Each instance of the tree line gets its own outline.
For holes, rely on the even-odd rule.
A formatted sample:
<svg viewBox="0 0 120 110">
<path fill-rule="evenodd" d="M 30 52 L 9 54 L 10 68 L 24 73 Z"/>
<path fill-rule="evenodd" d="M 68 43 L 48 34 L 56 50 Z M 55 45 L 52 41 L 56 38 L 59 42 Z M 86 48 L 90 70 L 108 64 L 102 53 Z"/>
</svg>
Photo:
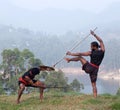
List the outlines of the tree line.
<svg viewBox="0 0 120 110">
<path fill-rule="evenodd" d="M 4 48 L 10 48 L 12 49 L 17 48 L 21 50 L 22 50 L 25 48 L 29 49 L 31 51 L 36 55 L 34 56 L 40 57 L 44 64 L 53 65 L 59 59 L 63 56 L 65 55 L 66 51 L 68 51 L 74 43 L 75 41 L 79 41 L 85 36 L 79 35 L 78 35 L 72 31 L 68 32 L 64 35 L 59 36 L 55 35 L 51 35 L 41 32 L 34 32 L 30 30 L 21 28 L 17 28 L 17 29 L 11 26 L 4 26 L 0 28 L 0 44 L 2 44 L 0 47 L 0 52 L 2 52 Z M 109 71 L 114 70 L 118 70 L 120 67 L 119 68 L 120 62 L 119 58 L 120 56 L 120 44 L 120 40 L 118 36 L 120 35 L 120 33 L 116 31 L 112 34 L 112 38 L 110 40 L 111 35 L 109 34 L 110 32 L 103 31 L 101 37 L 104 41 L 106 49 L 105 57 L 103 62 L 102 65 L 104 68 L 102 69 Z M 86 41 L 79 46 L 78 47 L 75 51 L 77 52 L 81 51 L 79 52 L 89 51 L 90 49 L 90 42 L 93 40 L 92 37 L 89 37 Z M 57 66 L 61 67 L 60 66 L 62 65 L 67 67 L 67 63 L 66 65 L 65 62 L 64 62 Z M 70 64 L 70 66 L 76 66 L 77 64 L 74 65 Z M 117 37 L 116 35 L 117 32 Z"/>
<path fill-rule="evenodd" d="M 6 49 L 1 53 L 2 59 L 2 63 L 0 65 L 0 94 L 5 93 L 16 93 L 18 88 L 18 79 L 23 73 L 31 68 L 36 67 L 44 64 L 42 62 L 39 58 L 36 58 L 34 54 L 28 49 L 26 49 L 22 50 L 22 51 L 17 48 L 14 49 Z M 49 91 L 53 88 L 59 87 L 57 89 L 57 90 L 66 92 L 71 91 L 75 91 L 79 92 L 81 88 L 82 90 L 84 86 L 76 79 L 75 80 L 74 79 L 72 83 L 68 84 L 68 78 L 64 76 L 66 75 L 60 70 L 59 71 L 47 72 L 41 72 L 41 74 L 36 77 L 39 81 L 39 79 L 45 82 L 46 85 L 50 87 L 46 90 Z M 33 90 L 33 89 L 29 88 L 31 89 L 27 89 L 27 92 L 29 92 Z"/>
</svg>

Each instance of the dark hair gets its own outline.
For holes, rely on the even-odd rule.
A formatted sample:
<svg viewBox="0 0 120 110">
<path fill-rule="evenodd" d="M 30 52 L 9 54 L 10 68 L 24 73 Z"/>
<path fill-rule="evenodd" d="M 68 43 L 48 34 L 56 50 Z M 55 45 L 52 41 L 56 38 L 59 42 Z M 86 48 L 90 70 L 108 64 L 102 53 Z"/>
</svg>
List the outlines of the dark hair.
<svg viewBox="0 0 120 110">
<path fill-rule="evenodd" d="M 94 41 L 95 42 L 91 42 L 91 45 L 95 47 L 100 48 L 100 44 L 99 46 L 98 42 Z"/>
</svg>

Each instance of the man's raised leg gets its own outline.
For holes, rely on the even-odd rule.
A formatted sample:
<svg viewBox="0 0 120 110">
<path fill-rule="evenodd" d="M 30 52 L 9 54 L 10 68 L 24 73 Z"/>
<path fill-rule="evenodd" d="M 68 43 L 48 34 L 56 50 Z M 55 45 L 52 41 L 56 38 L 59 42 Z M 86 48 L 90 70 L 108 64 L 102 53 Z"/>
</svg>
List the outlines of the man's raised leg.
<svg viewBox="0 0 120 110">
<path fill-rule="evenodd" d="M 79 57 L 67 58 L 64 59 L 68 62 L 68 63 L 72 61 L 76 61 L 74 62 L 80 61 L 82 65 L 86 64 L 87 62 L 88 61 L 84 58 L 80 56 Z"/>
</svg>

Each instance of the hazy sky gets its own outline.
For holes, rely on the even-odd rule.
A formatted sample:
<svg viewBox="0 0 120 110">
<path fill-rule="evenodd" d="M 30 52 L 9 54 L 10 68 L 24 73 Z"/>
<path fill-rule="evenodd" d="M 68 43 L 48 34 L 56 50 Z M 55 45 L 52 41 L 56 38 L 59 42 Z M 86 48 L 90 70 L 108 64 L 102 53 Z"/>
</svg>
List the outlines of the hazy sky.
<svg viewBox="0 0 120 110">
<path fill-rule="evenodd" d="M 62 33 L 66 32 L 70 30 L 74 31 L 75 30 L 79 30 L 82 26 L 82 28 L 94 26 L 95 25 L 104 27 L 110 25 L 112 25 L 116 23 L 118 26 L 118 22 L 120 19 L 119 13 L 120 7 L 120 0 L 0 0 L 0 24 L 11 25 L 14 27 L 21 27 L 30 29 L 35 30 L 39 30 L 50 33 Z"/>
<path fill-rule="evenodd" d="M 81 9 L 88 10 L 94 12 L 98 12 L 103 10 L 112 3 L 116 1 L 120 1 L 120 0 L 9 0 L 9 3 L 13 3 L 12 4 L 22 8 L 25 8 L 31 10 L 41 10 L 49 8 L 65 9 L 70 10 Z"/>
</svg>

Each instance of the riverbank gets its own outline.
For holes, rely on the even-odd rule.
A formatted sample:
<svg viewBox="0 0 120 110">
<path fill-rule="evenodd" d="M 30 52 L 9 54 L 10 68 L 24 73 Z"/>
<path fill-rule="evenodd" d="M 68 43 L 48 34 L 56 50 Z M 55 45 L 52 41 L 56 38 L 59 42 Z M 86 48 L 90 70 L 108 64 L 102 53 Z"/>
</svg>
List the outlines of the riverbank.
<svg viewBox="0 0 120 110">
<path fill-rule="evenodd" d="M 119 71 L 118 73 L 115 71 L 111 72 L 101 71 L 100 69 L 98 76 L 100 79 L 108 80 L 111 79 L 116 80 L 120 80 L 120 75 Z M 74 68 L 76 67 L 72 68 L 74 67 L 70 67 L 68 68 L 64 68 L 60 69 L 65 73 L 66 77 L 68 74 L 68 76 L 73 75 L 85 75 L 85 72 L 80 68 Z"/>
<path fill-rule="evenodd" d="M 112 79 L 115 80 L 120 80 L 120 73 L 112 72 L 107 72 L 109 73 L 103 72 L 102 71 L 99 75 L 99 78 L 106 80 Z"/>
</svg>

